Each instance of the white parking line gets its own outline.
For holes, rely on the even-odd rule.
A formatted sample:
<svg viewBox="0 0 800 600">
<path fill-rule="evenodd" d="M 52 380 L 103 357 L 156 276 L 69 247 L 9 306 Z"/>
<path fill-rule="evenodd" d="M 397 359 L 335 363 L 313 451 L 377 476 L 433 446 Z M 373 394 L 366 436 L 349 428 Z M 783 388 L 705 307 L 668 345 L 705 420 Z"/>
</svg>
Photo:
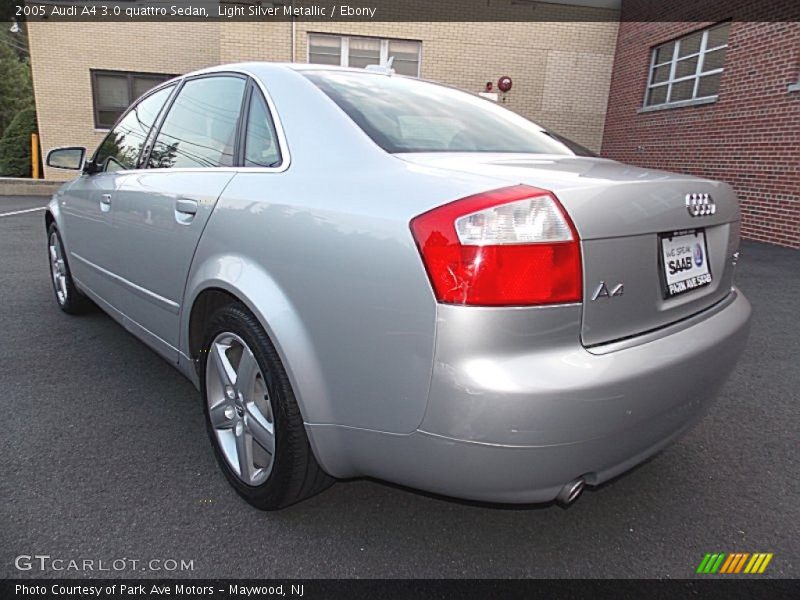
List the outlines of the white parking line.
<svg viewBox="0 0 800 600">
<path fill-rule="evenodd" d="M 34 208 L 22 210 L 4 213 L 0 213 L 0 217 L 5 217 L 34 212 L 37 211 L 44 210 L 48 207 L 38 207 Z"/>
</svg>

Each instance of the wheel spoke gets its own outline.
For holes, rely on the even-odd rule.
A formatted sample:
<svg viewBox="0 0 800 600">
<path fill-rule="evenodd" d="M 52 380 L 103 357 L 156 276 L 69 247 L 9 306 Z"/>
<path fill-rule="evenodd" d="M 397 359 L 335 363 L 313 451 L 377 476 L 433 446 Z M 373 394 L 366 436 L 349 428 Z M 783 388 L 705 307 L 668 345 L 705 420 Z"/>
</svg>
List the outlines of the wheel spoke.
<svg viewBox="0 0 800 600">
<path fill-rule="evenodd" d="M 250 483 L 251 479 L 251 466 L 253 462 L 252 457 L 252 441 L 248 441 L 248 435 L 243 429 L 236 437 L 236 449 L 240 476 L 246 483 Z"/>
<path fill-rule="evenodd" d="M 51 262 L 52 260 L 54 264 L 57 259 L 58 259 L 57 254 L 56 248 L 53 244 L 49 246 L 49 251 L 51 259 Z"/>
<path fill-rule="evenodd" d="M 246 422 L 247 428 L 256 443 L 267 451 L 270 455 L 274 454 L 275 447 L 274 430 L 271 424 L 268 424 L 255 406 L 251 403 L 246 406 L 247 417 Z"/>
<path fill-rule="evenodd" d="M 234 387 L 236 380 L 236 373 L 227 356 L 226 352 L 229 346 L 218 343 L 213 343 L 209 351 L 216 370 L 224 386 Z"/>
<path fill-rule="evenodd" d="M 239 362 L 236 374 L 236 390 L 243 395 L 245 399 L 249 399 L 252 394 L 256 376 L 259 372 L 259 368 L 256 360 L 249 348 L 243 346 L 241 358 Z"/>
</svg>

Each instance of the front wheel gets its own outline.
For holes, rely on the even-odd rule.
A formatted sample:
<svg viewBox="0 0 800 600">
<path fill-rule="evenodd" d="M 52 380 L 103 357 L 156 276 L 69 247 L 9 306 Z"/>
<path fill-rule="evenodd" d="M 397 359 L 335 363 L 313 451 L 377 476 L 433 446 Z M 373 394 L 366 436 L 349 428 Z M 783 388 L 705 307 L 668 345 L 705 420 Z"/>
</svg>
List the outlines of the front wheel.
<svg viewBox="0 0 800 600">
<path fill-rule="evenodd" d="M 219 464 L 231 484 L 242 497 L 255 507 L 265 510 L 279 509 L 311 496 L 326 488 L 334 482 L 318 465 L 308 442 L 303 423 L 290 383 L 275 348 L 255 317 L 244 306 L 231 304 L 216 310 L 205 330 L 200 377 L 205 409 L 207 429 Z"/>
<path fill-rule="evenodd" d="M 54 222 L 48 228 L 48 253 L 50 265 L 51 280 L 58 305 L 65 312 L 69 314 L 78 314 L 84 312 L 91 304 L 88 298 L 77 289 L 73 280 L 60 235 Z"/>
</svg>

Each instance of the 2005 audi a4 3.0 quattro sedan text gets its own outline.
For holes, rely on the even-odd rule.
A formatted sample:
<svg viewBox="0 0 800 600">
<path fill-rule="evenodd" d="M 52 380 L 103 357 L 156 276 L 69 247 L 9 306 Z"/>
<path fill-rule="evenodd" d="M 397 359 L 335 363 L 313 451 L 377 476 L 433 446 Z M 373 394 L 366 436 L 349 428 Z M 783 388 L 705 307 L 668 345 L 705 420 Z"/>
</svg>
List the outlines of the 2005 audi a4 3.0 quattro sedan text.
<svg viewBox="0 0 800 600">
<path fill-rule="evenodd" d="M 319 492 L 338 478 L 370 476 L 437 493 L 474 500 L 519 503 L 574 500 L 584 485 L 598 485 L 653 455 L 696 421 L 734 366 L 746 340 L 751 308 L 732 282 L 739 241 L 739 207 L 733 190 L 725 183 L 628 166 L 603 158 L 488 100 L 436 84 L 394 75 L 389 67 L 371 71 L 308 65 L 253 63 L 211 68 L 171 80 L 148 92 L 123 114 L 90 159 L 83 148 L 59 148 L 48 153 L 47 165 L 81 172 L 55 194 L 45 214 L 50 265 L 57 302 L 66 313 L 80 312 L 91 300 L 174 365 L 202 391 L 209 435 L 221 469 L 238 493 L 260 509 L 277 509 Z"/>
</svg>

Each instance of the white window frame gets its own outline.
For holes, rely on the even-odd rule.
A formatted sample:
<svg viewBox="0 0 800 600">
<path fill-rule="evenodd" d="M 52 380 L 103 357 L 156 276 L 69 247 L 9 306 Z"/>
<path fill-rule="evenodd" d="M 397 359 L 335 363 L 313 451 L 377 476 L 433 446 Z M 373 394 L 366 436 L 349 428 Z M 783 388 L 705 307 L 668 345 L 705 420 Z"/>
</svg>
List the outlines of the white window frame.
<svg viewBox="0 0 800 600">
<path fill-rule="evenodd" d="M 311 36 L 317 36 L 333 38 L 338 38 L 340 43 L 340 66 L 345 67 L 349 67 L 350 47 L 350 39 L 363 39 L 378 40 L 380 43 L 380 53 L 379 64 L 384 64 L 388 61 L 389 53 L 389 43 L 392 41 L 404 42 L 405 41 L 417 43 L 419 48 L 416 78 L 420 77 L 422 58 L 422 44 L 420 40 L 415 40 L 396 38 L 379 38 L 368 36 L 331 34 L 325 33 L 309 32 L 307 39 L 307 53 L 306 62 L 311 63 L 310 58 Z"/>
<path fill-rule="evenodd" d="M 708 71 L 703 71 L 705 56 L 712 51 L 728 48 L 728 43 L 712 47 L 707 47 L 709 31 L 726 23 L 718 23 L 703 30 L 699 51 L 679 57 L 680 45 L 683 40 L 697 33 L 696 31 L 674 40 L 674 45 L 671 59 L 660 63 L 656 63 L 656 57 L 659 49 L 671 42 L 666 42 L 652 48 L 648 79 L 641 111 L 645 111 L 715 102 L 718 98 L 718 93 L 707 96 L 698 96 L 700 78 L 724 72 L 724 66 Z M 671 102 L 673 84 L 694 79 L 694 84 L 691 98 Z M 694 73 L 681 77 L 675 77 L 677 62 L 698 57 L 696 68 Z M 647 104 L 651 90 L 659 87 L 667 87 L 666 101 L 658 104 Z M 670 70 L 668 79 L 658 83 L 652 83 L 656 69 L 670 64 Z"/>
</svg>

